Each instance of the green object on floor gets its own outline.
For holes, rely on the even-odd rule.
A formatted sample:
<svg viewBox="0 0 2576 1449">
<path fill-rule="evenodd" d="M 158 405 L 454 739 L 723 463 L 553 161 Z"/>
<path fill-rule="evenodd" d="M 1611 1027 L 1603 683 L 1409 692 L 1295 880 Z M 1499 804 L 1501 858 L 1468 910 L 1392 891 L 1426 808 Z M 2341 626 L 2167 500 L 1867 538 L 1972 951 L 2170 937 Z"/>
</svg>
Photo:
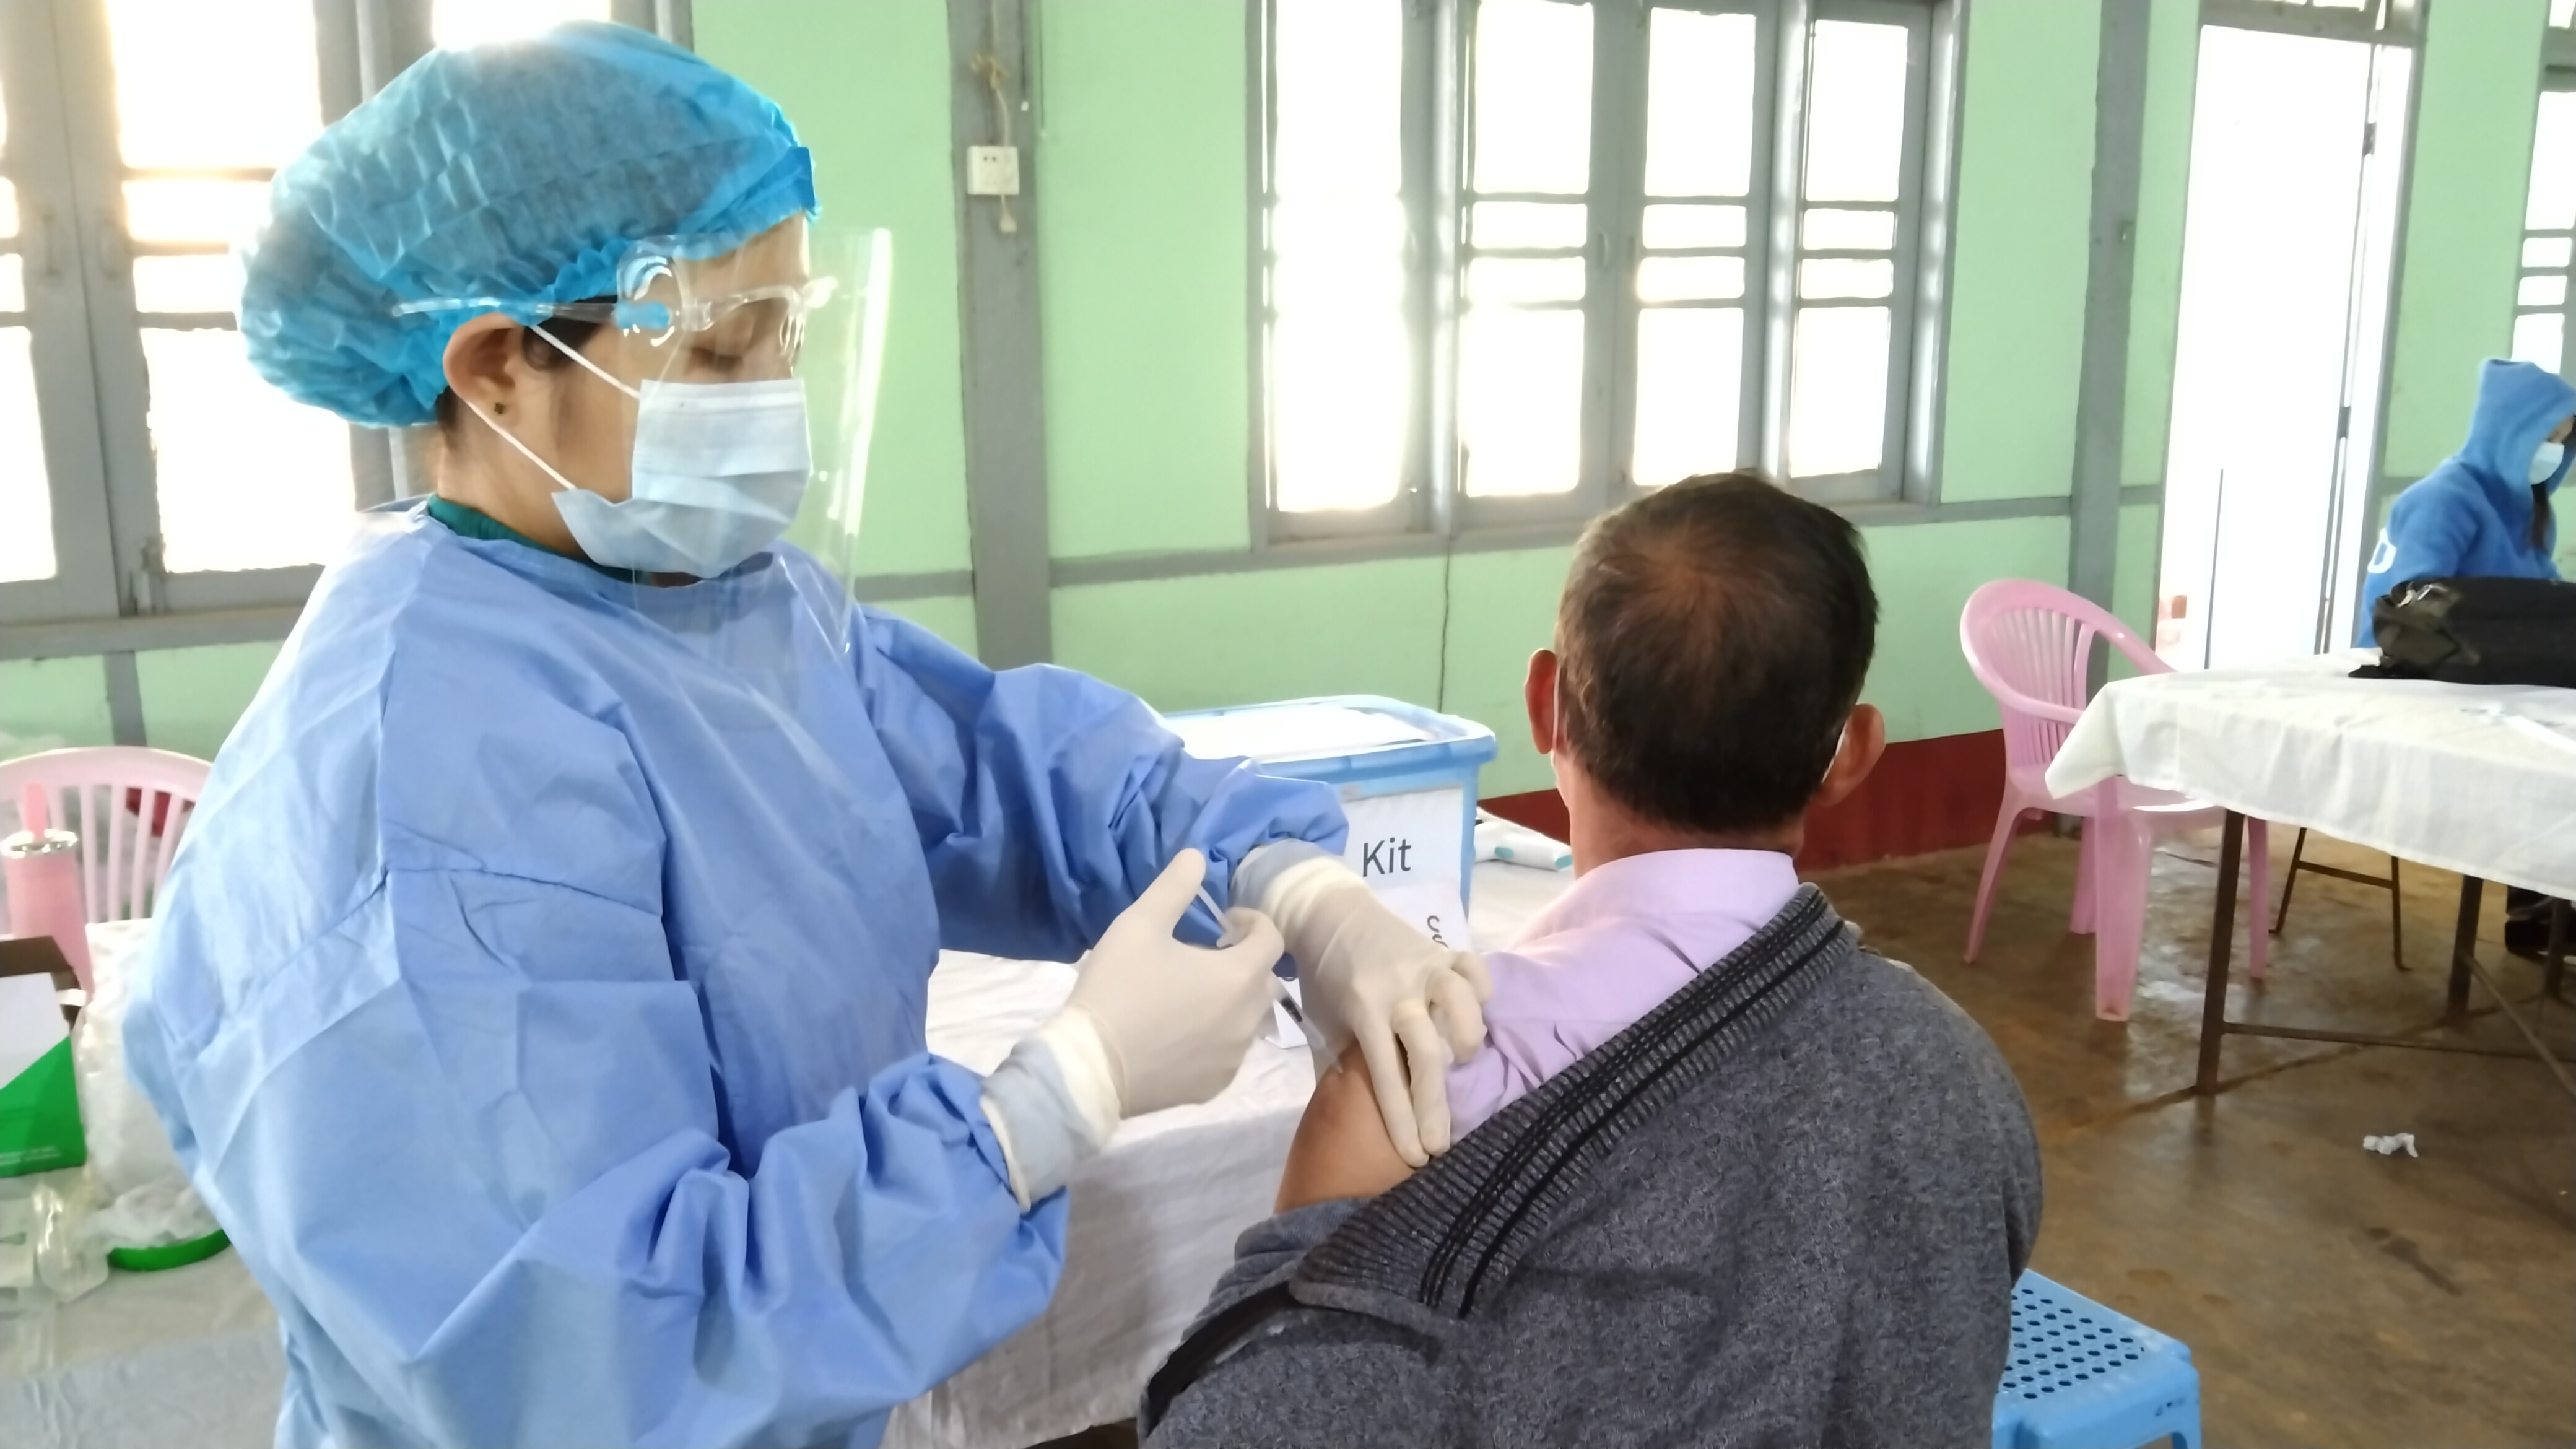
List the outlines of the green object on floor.
<svg viewBox="0 0 2576 1449">
<path fill-rule="evenodd" d="M 209 1258 L 229 1246 L 229 1238 L 223 1230 L 219 1229 L 206 1235 L 176 1243 L 147 1248 L 118 1248 L 110 1250 L 106 1258 L 111 1267 L 134 1272 L 154 1272 L 183 1266 Z"/>
</svg>

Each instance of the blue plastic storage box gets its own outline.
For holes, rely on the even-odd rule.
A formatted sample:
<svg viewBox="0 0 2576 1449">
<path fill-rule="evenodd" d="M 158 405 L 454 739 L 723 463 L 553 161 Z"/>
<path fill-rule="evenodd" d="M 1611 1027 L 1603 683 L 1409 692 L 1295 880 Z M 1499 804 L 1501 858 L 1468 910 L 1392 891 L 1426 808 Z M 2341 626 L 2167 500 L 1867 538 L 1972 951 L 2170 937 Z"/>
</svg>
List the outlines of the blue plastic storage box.
<svg viewBox="0 0 2576 1449">
<path fill-rule="evenodd" d="M 1337 785 L 1354 829 L 1345 859 L 1390 899 L 1435 892 L 1454 880 L 1457 903 L 1464 907 L 1471 877 L 1479 768 L 1498 753 L 1494 732 L 1480 724 L 1383 697 L 1353 695 L 1296 700 L 1176 714 L 1164 719 L 1194 755 L 1210 758 L 1245 757 L 1267 773 Z M 1431 856 L 1454 842 L 1454 877 L 1447 858 Z M 1431 842 L 1433 811 L 1438 813 L 1442 843 Z M 1454 836 L 1448 833 L 1450 793 L 1454 792 Z"/>
</svg>

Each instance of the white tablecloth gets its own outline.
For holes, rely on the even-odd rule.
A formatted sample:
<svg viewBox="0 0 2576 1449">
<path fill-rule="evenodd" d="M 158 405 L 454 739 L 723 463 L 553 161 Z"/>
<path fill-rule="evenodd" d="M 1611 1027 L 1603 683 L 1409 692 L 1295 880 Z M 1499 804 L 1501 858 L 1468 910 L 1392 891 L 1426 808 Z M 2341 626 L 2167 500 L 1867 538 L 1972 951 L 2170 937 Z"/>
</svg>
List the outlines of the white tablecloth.
<svg viewBox="0 0 2576 1449">
<path fill-rule="evenodd" d="M 2272 822 L 2314 828 L 2342 839 L 2449 870 L 2567 897 L 2576 896 L 2576 690 L 2348 678 L 2377 651 L 2360 650 L 2253 666 L 2138 677 L 2108 684 L 2091 702 L 2049 768 L 2046 786 L 2062 797 L 2116 774 L 2141 785 L 2185 793 Z"/>
<path fill-rule="evenodd" d="M 1146 1377 L 1175 1342 L 1232 1256 L 1234 1237 L 1268 1213 L 1287 1144 L 1312 1085 L 1305 1052 L 1256 1043 L 1232 1085 L 1211 1103 L 1135 1119 L 1073 1179 L 1065 1271 L 1047 1314 L 939 1388 L 896 1412 L 887 1445 L 1011 1449 L 1131 1417 Z M 0 1444 L 12 1449 L 251 1449 L 271 1443 L 283 1370 L 274 1313 L 232 1252 L 162 1274 L 114 1274 L 107 1286 L 58 1311 L 49 1330 L 20 1343 L 21 1361 L 0 1363 Z M 927 1030 L 931 1050 L 983 1072 L 1061 1004 L 1074 979 L 1071 967 L 950 954 L 931 979 Z M 1470 927 L 1480 948 L 1502 945 L 1572 877 L 1491 862 L 1475 867 Z M 94 930 L 93 953 L 113 965 L 139 942 L 132 927 Z"/>
</svg>

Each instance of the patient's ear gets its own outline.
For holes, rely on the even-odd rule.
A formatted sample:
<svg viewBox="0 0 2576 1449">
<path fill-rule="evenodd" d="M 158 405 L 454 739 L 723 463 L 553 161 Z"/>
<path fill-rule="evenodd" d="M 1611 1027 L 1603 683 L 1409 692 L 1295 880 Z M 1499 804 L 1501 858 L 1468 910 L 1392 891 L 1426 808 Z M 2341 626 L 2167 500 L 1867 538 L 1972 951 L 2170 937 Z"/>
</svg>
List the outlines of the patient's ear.
<svg viewBox="0 0 2576 1449">
<path fill-rule="evenodd" d="M 1837 752 L 1811 801 L 1811 807 L 1838 804 L 1860 786 L 1880 759 L 1886 745 L 1884 716 L 1873 705 L 1858 704 L 1849 717 Z"/>
<path fill-rule="evenodd" d="M 1524 685 L 1525 705 L 1534 745 L 1542 756 L 1552 756 L 1557 746 L 1556 690 L 1559 659 L 1553 650 L 1542 648 L 1531 656 Z"/>
</svg>

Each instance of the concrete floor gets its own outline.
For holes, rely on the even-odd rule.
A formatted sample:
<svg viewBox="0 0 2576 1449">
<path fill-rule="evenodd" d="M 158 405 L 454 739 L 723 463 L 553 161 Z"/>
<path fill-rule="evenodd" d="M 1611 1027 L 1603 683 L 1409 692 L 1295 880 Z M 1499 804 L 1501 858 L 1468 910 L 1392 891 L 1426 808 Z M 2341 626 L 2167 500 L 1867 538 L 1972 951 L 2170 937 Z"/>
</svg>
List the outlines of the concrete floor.
<svg viewBox="0 0 2576 1449">
<path fill-rule="evenodd" d="M 2018 1073 L 2041 1132 L 2048 1197 L 2036 1269 L 2189 1343 L 2202 1376 L 2207 1441 L 2212 1445 L 2507 1446 L 2576 1444 L 2576 1105 L 2537 1061 L 2231 1037 L 2224 1061 L 2228 1086 L 2214 1101 L 2191 1098 L 2214 879 L 2215 840 L 2182 838 L 2160 852 L 2133 1017 L 2125 1026 L 2092 1018 L 2092 941 L 2066 934 L 2076 842 L 2039 835 L 2016 843 L 1978 964 L 1960 961 L 1982 850 L 1959 851 L 1825 873 L 1819 881 L 1874 948 L 1917 967 L 1985 1025 Z M 2437 1023 L 2457 905 L 2457 876 L 2405 867 L 2407 974 L 2391 969 L 2387 892 L 2303 873 L 2266 984 L 2245 988 L 2241 909 L 2231 1017 L 2372 1032 L 2405 1032 Z M 2538 968 L 2496 950 L 2501 891 L 2489 888 L 2482 959 L 2519 1001 L 2537 990 Z M 2309 858 L 2384 873 L 2387 858 L 2311 837 Z M 2423 1156 L 2383 1158 L 2360 1148 L 2363 1135 L 2412 1131 Z M 2576 1046 L 2576 1008 L 2549 1005 L 2541 1029 L 2562 1051 Z M 2520 1040 L 2491 1012 L 2465 1034 L 2496 1045 Z M 2274 846 L 2276 886 L 2292 845 L 2286 830 Z"/>
</svg>

